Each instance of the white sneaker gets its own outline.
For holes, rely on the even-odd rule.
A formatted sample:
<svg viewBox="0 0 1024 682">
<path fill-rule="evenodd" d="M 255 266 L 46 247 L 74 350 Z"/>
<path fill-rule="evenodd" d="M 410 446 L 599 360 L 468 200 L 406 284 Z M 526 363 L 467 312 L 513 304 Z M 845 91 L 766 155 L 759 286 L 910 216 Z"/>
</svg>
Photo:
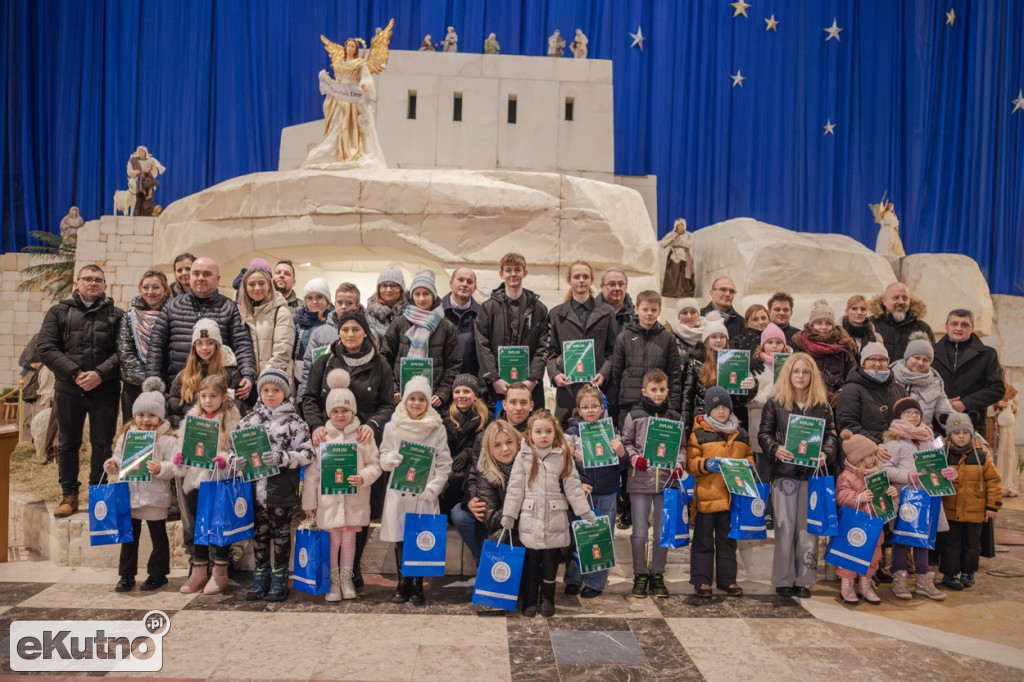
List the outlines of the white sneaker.
<svg viewBox="0 0 1024 682">
<path fill-rule="evenodd" d="M 331 571 L 331 580 L 330 591 L 325 596 L 325 601 L 330 602 L 339 602 L 342 598 L 339 575 L 339 569 L 335 569 Z"/>
<path fill-rule="evenodd" d="M 353 571 L 353 567 L 343 567 L 339 569 L 339 579 L 342 599 L 349 600 L 357 599 L 358 596 L 352 581 Z"/>
</svg>

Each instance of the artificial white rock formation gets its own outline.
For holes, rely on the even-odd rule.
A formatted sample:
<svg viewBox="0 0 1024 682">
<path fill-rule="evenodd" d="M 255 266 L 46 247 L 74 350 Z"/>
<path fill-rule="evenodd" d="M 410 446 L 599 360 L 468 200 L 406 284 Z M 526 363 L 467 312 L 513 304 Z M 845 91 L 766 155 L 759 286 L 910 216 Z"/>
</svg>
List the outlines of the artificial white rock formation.
<svg viewBox="0 0 1024 682">
<path fill-rule="evenodd" d="M 975 331 L 982 335 L 991 334 L 993 326 L 993 304 L 988 285 L 977 263 L 968 256 L 957 254 L 918 253 L 907 256 L 902 263 L 900 279 L 914 296 L 922 300 L 927 306 L 926 320 L 937 333 L 943 331 L 947 313 L 953 309 L 962 308 L 970 310 L 975 314 Z"/>
<path fill-rule="evenodd" d="M 505 252 L 520 251 L 530 264 L 530 287 L 539 292 L 565 290 L 564 265 L 585 257 L 598 271 L 609 266 L 625 267 L 636 290 L 656 287 L 659 269 L 655 234 L 642 198 L 636 191 L 608 183 L 561 174 L 494 171 L 379 169 L 357 169 L 340 171 L 300 170 L 252 174 L 231 179 L 171 204 L 160 217 L 153 241 L 157 264 L 168 265 L 174 254 L 186 251 L 210 256 L 221 262 L 223 274 L 245 266 L 256 252 L 317 263 L 393 262 L 446 269 L 466 265 L 478 269 L 481 290 L 497 283 L 497 262 Z"/>
<path fill-rule="evenodd" d="M 850 237 L 837 234 L 798 233 L 749 218 L 736 218 L 695 231 L 694 259 L 698 298 L 707 302 L 711 285 L 718 276 L 732 277 L 738 291 L 734 305 L 741 313 L 753 302 L 764 305 L 773 292 L 782 291 L 790 293 L 795 300 L 794 324 L 807 318 L 814 300 L 824 297 L 833 308 L 838 319 L 843 313 L 847 299 L 854 294 L 875 295 L 896 278 L 887 260 Z"/>
</svg>

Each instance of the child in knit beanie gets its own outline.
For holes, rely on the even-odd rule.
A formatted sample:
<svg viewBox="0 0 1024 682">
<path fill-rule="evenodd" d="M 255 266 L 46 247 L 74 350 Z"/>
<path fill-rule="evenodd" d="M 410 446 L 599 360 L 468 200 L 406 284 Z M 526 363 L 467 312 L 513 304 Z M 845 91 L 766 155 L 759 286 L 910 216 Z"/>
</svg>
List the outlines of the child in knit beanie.
<svg viewBox="0 0 1024 682">
<path fill-rule="evenodd" d="M 122 543 L 120 548 L 119 571 L 120 579 L 115 588 L 116 592 L 128 592 L 134 587 L 138 561 L 139 542 L 142 521 L 146 520 L 153 548 L 147 566 L 147 577 L 140 589 L 144 591 L 156 590 L 167 584 L 167 575 L 170 569 L 170 554 L 166 523 L 168 509 L 171 503 L 170 481 L 179 473 L 173 461 L 178 442 L 166 418 L 165 385 L 158 377 L 151 377 L 143 381 L 142 392 L 133 404 L 133 419 L 126 424 L 117 442 L 113 456 L 103 464 L 109 481 L 129 480 L 133 537 L 132 542 Z M 149 443 L 140 442 L 139 436 L 148 439 L 153 434 Z"/>
<path fill-rule="evenodd" d="M 360 421 L 356 415 L 357 407 L 355 397 L 350 388 L 350 375 L 345 369 L 334 369 L 327 376 L 329 392 L 324 405 L 330 419 L 325 425 L 327 435 L 318 452 L 317 461 L 307 468 L 303 479 L 302 506 L 308 518 L 316 517 L 317 528 L 330 532 L 330 549 L 331 588 L 324 599 L 329 602 L 358 598 L 353 580 L 356 533 L 370 522 L 370 486 L 382 475 L 378 450 L 372 439 L 368 445 L 357 444 Z"/>
<path fill-rule="evenodd" d="M 879 470 L 877 454 L 878 445 L 865 436 L 844 429 L 840 435 L 846 460 L 845 468 L 839 475 L 836 482 L 836 498 L 838 504 L 866 513 L 871 513 L 871 504 L 872 494 L 867 488 L 865 477 Z M 864 574 L 858 574 L 846 568 L 838 567 L 836 572 L 841 581 L 841 597 L 844 603 L 854 605 L 860 602 L 854 586 L 854 580 L 859 577 L 861 594 L 866 602 L 871 605 L 879 605 L 881 601 L 873 588 L 872 577 L 879 566 L 884 533 L 880 533 L 870 566 Z M 895 501 L 898 497 L 898 492 L 895 487 L 890 485 L 885 493 Z"/>
</svg>

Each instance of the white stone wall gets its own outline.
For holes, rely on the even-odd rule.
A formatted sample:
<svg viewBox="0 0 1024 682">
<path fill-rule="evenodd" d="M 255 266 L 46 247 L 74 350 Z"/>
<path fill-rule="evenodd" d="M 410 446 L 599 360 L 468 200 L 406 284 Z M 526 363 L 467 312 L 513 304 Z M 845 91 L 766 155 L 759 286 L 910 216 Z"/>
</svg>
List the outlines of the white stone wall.
<svg viewBox="0 0 1024 682">
<path fill-rule="evenodd" d="M 38 292 L 17 292 L 17 285 L 22 281 L 21 270 L 32 264 L 30 255 L 18 253 L 7 253 L 2 255 L 2 273 L 0 283 L 0 352 L 0 387 L 15 386 L 20 379 L 19 356 L 31 337 L 37 332 L 50 305 L 49 298 Z"/>
</svg>

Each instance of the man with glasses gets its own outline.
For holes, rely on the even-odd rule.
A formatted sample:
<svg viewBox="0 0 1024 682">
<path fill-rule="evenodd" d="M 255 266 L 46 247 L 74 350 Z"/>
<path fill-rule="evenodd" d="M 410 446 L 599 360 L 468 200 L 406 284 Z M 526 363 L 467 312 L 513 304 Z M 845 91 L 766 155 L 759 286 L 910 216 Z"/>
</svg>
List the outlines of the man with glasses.
<svg viewBox="0 0 1024 682">
<path fill-rule="evenodd" d="M 718 277 L 713 281 L 710 292 L 711 302 L 700 311 L 702 316 L 705 316 L 713 310 L 720 314 L 731 338 L 737 337 L 745 328 L 745 317 L 731 305 L 737 292 L 735 283 L 729 277 Z"/>
<path fill-rule="evenodd" d="M 360 302 L 361 294 L 356 284 L 345 282 L 338 286 L 335 292 L 335 309 L 328 315 L 327 323 L 315 328 L 311 334 L 308 342 L 303 360 L 303 367 L 296 395 L 298 399 L 304 394 L 310 368 L 314 361 L 314 352 L 318 358 L 323 348 L 338 340 L 340 321 L 342 316 L 351 311 L 356 311 L 365 314 L 365 310 Z M 297 401 L 297 406 L 301 411 L 301 401 Z"/>
<path fill-rule="evenodd" d="M 79 454 L 86 416 L 90 424 L 90 485 L 99 484 L 103 464 L 110 456 L 115 435 L 120 392 L 119 365 L 116 342 L 123 313 L 105 294 L 106 283 L 103 271 L 97 265 L 86 265 L 79 271 L 72 295 L 49 309 L 40 328 L 37 349 L 42 362 L 53 372 L 55 378 L 54 413 L 59 432 L 58 475 L 63 499 L 54 512 L 54 517 L 68 517 L 79 508 Z"/>
<path fill-rule="evenodd" d="M 624 330 L 632 320 L 635 314 L 635 307 L 627 291 L 628 280 L 624 270 L 617 268 L 608 268 L 602 275 L 600 283 L 600 291 L 595 300 L 608 304 L 614 311 L 618 330 Z"/>
</svg>

